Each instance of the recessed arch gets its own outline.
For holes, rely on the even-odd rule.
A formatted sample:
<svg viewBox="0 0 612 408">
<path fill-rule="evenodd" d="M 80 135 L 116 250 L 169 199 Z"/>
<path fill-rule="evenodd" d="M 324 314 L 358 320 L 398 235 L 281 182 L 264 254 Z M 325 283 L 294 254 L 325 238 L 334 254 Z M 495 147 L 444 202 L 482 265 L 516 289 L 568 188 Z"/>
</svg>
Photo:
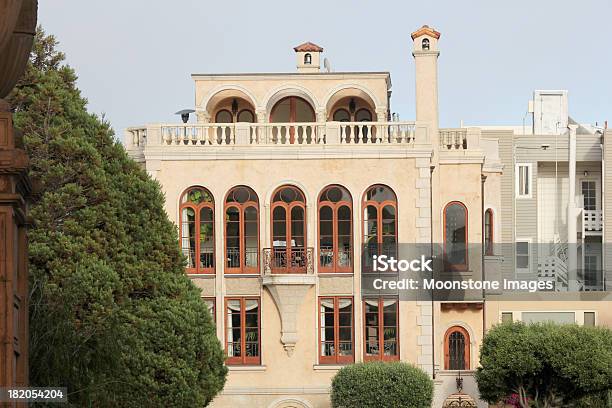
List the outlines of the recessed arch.
<svg viewBox="0 0 612 408">
<path fill-rule="evenodd" d="M 258 102 L 253 93 L 246 88 L 238 85 L 227 84 L 229 85 L 222 85 L 212 90 L 205 96 L 202 99 L 198 105 L 199 110 L 203 110 L 212 115 L 215 105 L 222 100 L 228 98 L 240 98 L 251 104 L 255 110 L 258 106 Z"/>
<path fill-rule="evenodd" d="M 471 367 L 471 344 L 470 333 L 462 325 L 455 325 L 447 329 L 444 336 L 444 370 L 469 370 Z"/>
<path fill-rule="evenodd" d="M 276 400 L 269 405 L 268 408 L 313 408 L 313 406 L 307 401 L 303 399 L 299 398 L 287 398 L 283 397 Z"/>
<path fill-rule="evenodd" d="M 376 95 L 367 88 L 361 85 L 353 83 L 349 84 L 342 84 L 330 90 L 323 100 L 323 105 L 328 116 L 334 113 L 331 110 L 338 101 L 343 98 L 352 96 L 361 98 L 369 104 L 376 111 L 387 107 L 382 106 Z"/>
<path fill-rule="evenodd" d="M 187 260 L 186 272 L 195 274 L 206 273 L 214 273 L 215 267 L 215 203 L 213 194 L 206 188 L 196 185 L 188 188 L 179 195 L 179 234 L 181 249 Z"/>
<path fill-rule="evenodd" d="M 443 246 L 444 266 L 446 271 L 464 271 L 468 269 L 469 265 L 469 238 L 468 231 L 469 215 L 467 207 L 462 201 L 450 201 L 445 206 L 443 210 Z"/>
<path fill-rule="evenodd" d="M 319 273 L 330 273 L 353 272 L 353 200 L 351 194 L 346 187 L 338 184 L 332 184 L 323 188 L 319 195 L 317 204 L 318 220 L 318 235 L 317 239 L 319 260 L 318 259 Z"/>
<path fill-rule="evenodd" d="M 263 105 L 265 106 L 266 112 L 270 113 L 274 105 L 282 99 L 291 96 L 299 97 L 307 101 L 313 108 L 316 113 L 320 108 L 320 104 L 312 92 L 306 88 L 295 84 L 287 84 L 276 88 L 270 91 L 264 99 Z"/>
</svg>

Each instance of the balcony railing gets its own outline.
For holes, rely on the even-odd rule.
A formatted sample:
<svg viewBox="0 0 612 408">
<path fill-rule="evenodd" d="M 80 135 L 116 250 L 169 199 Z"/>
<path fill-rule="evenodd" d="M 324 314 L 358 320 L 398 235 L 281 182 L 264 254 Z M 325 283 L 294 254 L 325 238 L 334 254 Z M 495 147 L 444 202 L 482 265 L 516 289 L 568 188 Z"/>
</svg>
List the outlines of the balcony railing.
<svg viewBox="0 0 612 408">
<path fill-rule="evenodd" d="M 439 133 L 440 143 L 440 148 L 448 150 L 463 150 L 468 148 L 468 139 L 467 134 L 468 128 L 458 128 L 456 129 L 440 129 Z"/>
<path fill-rule="evenodd" d="M 277 247 L 275 248 L 263 248 L 263 255 L 264 274 L 314 274 L 314 264 L 313 260 L 314 252 L 314 248 L 295 248 Z"/>
<path fill-rule="evenodd" d="M 603 214 L 602 210 L 583 210 L 583 225 L 584 231 L 589 232 L 601 232 L 603 227 Z"/>
</svg>

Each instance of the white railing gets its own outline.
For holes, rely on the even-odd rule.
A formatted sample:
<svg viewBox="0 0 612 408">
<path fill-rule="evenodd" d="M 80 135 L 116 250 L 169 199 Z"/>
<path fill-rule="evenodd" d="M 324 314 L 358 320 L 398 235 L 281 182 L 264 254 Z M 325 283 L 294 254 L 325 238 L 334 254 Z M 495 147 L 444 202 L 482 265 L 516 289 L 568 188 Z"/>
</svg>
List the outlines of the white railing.
<svg viewBox="0 0 612 408">
<path fill-rule="evenodd" d="M 126 143 L 130 149 L 144 148 L 145 144 L 149 146 L 223 146 L 246 145 L 288 145 L 303 146 L 307 145 L 376 144 L 396 144 L 400 145 L 415 144 L 417 140 L 417 128 L 415 122 L 305 122 L 303 123 L 233 123 L 159 124 L 142 127 L 128 128 L 126 132 Z M 420 134 L 423 143 L 427 142 L 427 130 L 422 130 Z"/>
<path fill-rule="evenodd" d="M 467 144 L 467 128 L 458 128 L 456 129 L 440 129 L 439 132 L 440 148 L 448 150 L 463 150 L 468 148 Z"/>
<path fill-rule="evenodd" d="M 602 210 L 583 210 L 583 227 L 584 231 L 602 231 L 603 225 L 603 214 Z"/>
</svg>

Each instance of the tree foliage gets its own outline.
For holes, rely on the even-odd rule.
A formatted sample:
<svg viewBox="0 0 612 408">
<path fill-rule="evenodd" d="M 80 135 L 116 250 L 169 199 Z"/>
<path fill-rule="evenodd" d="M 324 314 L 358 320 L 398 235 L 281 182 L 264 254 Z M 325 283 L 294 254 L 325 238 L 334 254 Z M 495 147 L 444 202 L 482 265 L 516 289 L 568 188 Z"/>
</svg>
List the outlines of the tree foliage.
<svg viewBox="0 0 612 408">
<path fill-rule="evenodd" d="M 122 145 L 114 139 L 112 131 L 104 120 L 87 112 L 86 102 L 77 88 L 75 71 L 64 63 L 64 55 L 56 49 L 56 40 L 38 29 L 27 73 L 8 99 L 15 110 L 15 126 L 23 132 L 23 142 L 31 160 L 30 174 L 35 190 L 30 213 L 32 226 L 29 232 L 30 304 L 30 383 L 40 386 L 67 386 L 72 406 L 121 407 L 167 407 L 204 406 L 223 388 L 227 370 L 223 363 L 223 353 L 207 308 L 201 301 L 199 291 L 184 274 L 184 259 L 179 250 L 176 231 L 163 209 L 164 198 L 159 185 L 128 157 Z"/>
<path fill-rule="evenodd" d="M 369 362 L 355 364 L 344 367 L 337 373 L 332 382 L 331 400 L 333 408 L 425 408 L 431 406 L 433 395 L 433 382 L 425 372 L 411 365 L 401 362 Z"/>
<path fill-rule="evenodd" d="M 586 405 L 591 406 L 588 401 L 602 400 L 612 387 L 612 331 L 606 328 L 571 325 L 509 323 L 497 326 L 488 332 L 484 338 L 480 354 L 480 364 L 476 376 L 481 397 L 492 404 L 502 401 L 512 394 L 518 394 L 518 404 L 523 407 L 549 407 Z"/>
</svg>

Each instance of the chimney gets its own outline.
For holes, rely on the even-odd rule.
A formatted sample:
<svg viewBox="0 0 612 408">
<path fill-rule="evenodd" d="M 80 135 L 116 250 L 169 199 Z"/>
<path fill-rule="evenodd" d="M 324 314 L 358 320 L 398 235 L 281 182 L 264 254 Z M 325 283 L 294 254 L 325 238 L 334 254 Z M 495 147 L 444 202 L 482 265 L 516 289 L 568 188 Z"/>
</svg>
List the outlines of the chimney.
<svg viewBox="0 0 612 408">
<path fill-rule="evenodd" d="M 413 50 L 412 54 L 415 59 L 416 101 L 416 120 L 422 122 L 429 124 L 433 129 L 437 129 L 438 125 L 438 85 L 437 62 L 439 54 L 438 47 L 438 41 L 440 37 L 440 33 L 425 25 L 411 34 L 413 42 Z"/>
<path fill-rule="evenodd" d="M 297 46 L 293 48 L 296 53 L 297 61 L 297 71 L 300 73 L 315 73 L 320 72 L 320 56 L 323 51 L 323 48 L 311 42 L 307 42 Z"/>
</svg>

